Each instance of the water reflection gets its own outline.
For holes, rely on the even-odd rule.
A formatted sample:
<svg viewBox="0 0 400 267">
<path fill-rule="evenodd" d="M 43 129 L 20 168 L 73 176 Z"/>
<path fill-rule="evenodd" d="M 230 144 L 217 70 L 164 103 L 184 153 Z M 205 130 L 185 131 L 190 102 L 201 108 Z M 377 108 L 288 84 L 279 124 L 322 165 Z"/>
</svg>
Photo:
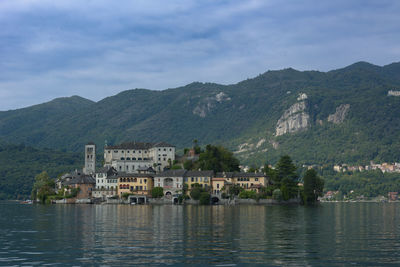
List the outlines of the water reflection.
<svg viewBox="0 0 400 267">
<path fill-rule="evenodd" d="M 359 265 L 400 264 L 400 203 L 326 203 L 319 206 L 308 207 L 296 206 L 171 206 L 87 205 L 59 205 L 47 206 L 35 205 L 27 206 L 0 202 L 0 265 L 26 264 L 103 265 L 195 264 L 202 265 L 257 264 L 268 265 Z"/>
</svg>

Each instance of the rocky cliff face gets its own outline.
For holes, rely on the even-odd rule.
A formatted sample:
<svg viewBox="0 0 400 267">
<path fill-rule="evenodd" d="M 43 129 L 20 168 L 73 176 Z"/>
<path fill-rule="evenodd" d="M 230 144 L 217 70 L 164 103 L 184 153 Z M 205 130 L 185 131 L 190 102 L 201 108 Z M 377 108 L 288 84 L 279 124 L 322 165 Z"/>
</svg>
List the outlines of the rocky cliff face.
<svg viewBox="0 0 400 267">
<path fill-rule="evenodd" d="M 336 124 L 339 124 L 343 122 L 349 110 L 350 106 L 350 104 L 342 104 L 336 108 L 336 112 L 333 114 L 329 115 L 327 120 Z"/>
<path fill-rule="evenodd" d="M 203 118 L 207 116 L 207 114 L 213 110 L 218 103 L 221 103 L 225 101 L 230 101 L 231 99 L 228 95 L 223 92 L 220 92 L 215 95 L 204 98 L 193 110 L 193 114 L 199 116 Z"/>
<path fill-rule="evenodd" d="M 307 106 L 305 100 L 304 101 L 298 102 L 294 104 L 288 109 L 284 113 L 278 121 L 277 123 L 275 136 L 279 136 L 288 133 L 298 132 L 299 131 L 305 129 L 309 126 L 309 122 L 310 118 L 309 114 L 305 111 Z M 303 95 L 300 99 L 307 99 L 307 97 L 304 93 Z"/>
</svg>

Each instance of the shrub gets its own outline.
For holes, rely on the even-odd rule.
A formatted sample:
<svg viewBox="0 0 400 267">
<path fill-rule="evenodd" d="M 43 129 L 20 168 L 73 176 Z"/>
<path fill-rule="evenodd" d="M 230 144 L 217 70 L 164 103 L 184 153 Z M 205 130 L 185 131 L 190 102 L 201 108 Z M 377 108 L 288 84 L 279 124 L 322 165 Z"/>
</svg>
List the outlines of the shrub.
<svg viewBox="0 0 400 267">
<path fill-rule="evenodd" d="M 163 188 L 161 187 L 154 187 L 151 192 L 153 198 L 159 198 L 163 197 L 164 193 L 163 192 Z"/>
<path fill-rule="evenodd" d="M 256 199 L 257 194 L 255 193 L 257 192 L 251 191 L 243 191 L 239 193 L 239 198 L 244 199 Z"/>
<path fill-rule="evenodd" d="M 195 200 L 199 200 L 202 192 L 203 192 L 202 188 L 200 187 L 193 187 L 190 192 L 190 197 Z"/>
<path fill-rule="evenodd" d="M 281 201 L 283 197 L 282 194 L 281 190 L 279 189 L 275 189 L 273 192 L 272 196 L 274 200 L 276 200 Z"/>
<path fill-rule="evenodd" d="M 203 205 L 208 205 L 210 204 L 210 200 L 211 196 L 208 192 L 202 192 L 200 195 L 200 204 Z"/>
</svg>

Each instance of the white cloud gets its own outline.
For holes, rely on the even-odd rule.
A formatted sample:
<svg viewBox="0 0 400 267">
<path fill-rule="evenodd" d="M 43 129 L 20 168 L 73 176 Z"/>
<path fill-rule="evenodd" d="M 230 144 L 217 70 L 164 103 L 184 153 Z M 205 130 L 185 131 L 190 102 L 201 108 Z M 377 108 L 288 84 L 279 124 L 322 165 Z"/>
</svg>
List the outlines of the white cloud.
<svg viewBox="0 0 400 267">
<path fill-rule="evenodd" d="M 399 60 L 400 5 L 394 2 L 337 1 L 333 2 L 311 1 L 292 2 L 270 1 L 187 1 L 88 1 L 52 1 L 48 0 L 14 1 L 2 0 L 0 4 L 0 22 L 3 27 L 0 33 L 0 110 L 20 107 L 44 101 L 56 97 L 76 94 L 96 100 L 132 88 L 162 89 L 181 86 L 194 81 L 232 83 L 257 75 L 269 69 L 292 67 L 302 70 L 310 69 L 327 70 L 343 67 L 356 61 L 363 60 L 382 65 Z"/>
</svg>

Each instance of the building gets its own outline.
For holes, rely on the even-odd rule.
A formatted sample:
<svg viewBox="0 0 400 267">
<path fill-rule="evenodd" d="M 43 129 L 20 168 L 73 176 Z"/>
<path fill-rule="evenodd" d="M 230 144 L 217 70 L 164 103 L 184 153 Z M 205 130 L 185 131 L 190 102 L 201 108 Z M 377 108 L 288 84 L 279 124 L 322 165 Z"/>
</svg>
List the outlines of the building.
<svg viewBox="0 0 400 267">
<path fill-rule="evenodd" d="M 118 175 L 118 194 L 120 198 L 124 193 L 139 195 L 144 195 L 148 196 L 151 195 L 151 191 L 154 186 L 153 178 L 154 180 L 153 175 L 148 173 L 124 173 Z"/>
<path fill-rule="evenodd" d="M 229 186 L 238 185 L 246 190 L 250 190 L 252 191 L 259 192 L 261 188 L 268 186 L 268 180 L 264 173 L 254 173 L 232 172 L 224 172 L 216 174 L 216 178 L 223 178 L 226 183 L 224 184 L 227 191 Z M 217 181 L 222 181 L 222 179 L 215 179 L 214 177 L 213 189 L 212 187 L 213 192 L 221 191 L 221 189 L 214 186 L 220 186 L 222 183 Z"/>
<path fill-rule="evenodd" d="M 188 188 L 188 193 L 189 195 L 191 189 L 192 189 L 194 184 L 198 184 L 199 185 L 206 190 L 210 188 L 211 190 L 211 180 L 213 176 L 213 171 L 187 171 L 184 175 L 184 183 L 187 184 Z"/>
<path fill-rule="evenodd" d="M 163 142 L 157 143 L 151 143 L 131 142 L 113 146 L 106 146 L 104 149 L 104 167 L 114 167 L 118 172 L 133 173 L 137 173 L 139 169 L 153 167 L 157 172 L 161 172 L 167 167 L 171 165 L 175 159 L 175 146 Z"/>
<path fill-rule="evenodd" d="M 90 142 L 86 145 L 85 146 L 85 166 L 83 170 L 83 173 L 87 175 L 93 174 L 95 173 L 96 155 L 96 146 L 94 143 Z"/>
<path fill-rule="evenodd" d="M 112 197 L 118 195 L 118 176 L 117 178 L 118 172 L 112 167 L 104 167 L 96 171 L 95 175 L 96 185 L 92 195 L 96 198 L 107 198 Z"/>
<path fill-rule="evenodd" d="M 187 170 L 167 170 L 155 175 L 154 178 L 154 186 L 157 187 L 162 187 L 164 190 L 164 195 L 168 197 L 170 197 L 177 194 L 181 194 L 182 192 L 185 174 L 186 174 Z"/>
<path fill-rule="evenodd" d="M 225 178 L 223 177 L 214 177 L 211 179 L 212 193 L 212 194 L 216 195 L 220 195 L 221 194 L 223 190 L 227 189 L 232 184 L 228 182 L 227 182 Z"/>
<path fill-rule="evenodd" d="M 67 182 L 65 183 L 70 189 L 75 188 L 79 188 L 78 194 L 77 194 L 76 198 L 79 199 L 90 199 L 92 196 L 92 191 L 94 190 L 96 182 L 94 178 L 88 175 L 84 174 L 77 174 L 77 175 Z"/>
</svg>

